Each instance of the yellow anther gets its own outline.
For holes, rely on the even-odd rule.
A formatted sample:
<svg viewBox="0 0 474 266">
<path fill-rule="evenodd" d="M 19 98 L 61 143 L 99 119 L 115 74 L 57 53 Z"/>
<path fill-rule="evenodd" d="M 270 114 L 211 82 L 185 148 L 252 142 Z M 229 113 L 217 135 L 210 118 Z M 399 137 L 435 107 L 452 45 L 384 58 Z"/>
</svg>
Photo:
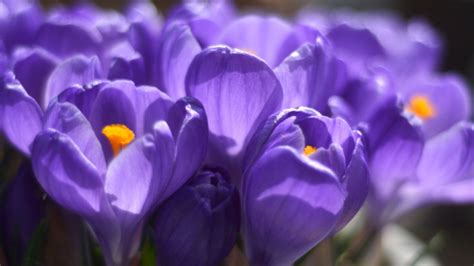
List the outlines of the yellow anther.
<svg viewBox="0 0 474 266">
<path fill-rule="evenodd" d="M 436 113 L 436 111 L 433 105 L 427 96 L 421 95 L 414 95 L 410 100 L 410 101 L 407 107 L 407 110 L 414 114 L 423 120 L 429 119 L 429 118 L 433 117 Z"/>
<path fill-rule="evenodd" d="M 305 156 L 309 156 L 317 151 L 317 150 L 318 149 L 313 146 L 308 145 L 306 146 L 305 146 L 304 150 L 304 154 Z"/>
<path fill-rule="evenodd" d="M 106 136 L 110 143 L 113 151 L 114 156 L 117 156 L 120 151 L 124 148 L 131 142 L 135 139 L 135 133 L 126 126 L 122 124 L 111 124 L 106 126 L 102 130 L 102 134 Z"/>
</svg>

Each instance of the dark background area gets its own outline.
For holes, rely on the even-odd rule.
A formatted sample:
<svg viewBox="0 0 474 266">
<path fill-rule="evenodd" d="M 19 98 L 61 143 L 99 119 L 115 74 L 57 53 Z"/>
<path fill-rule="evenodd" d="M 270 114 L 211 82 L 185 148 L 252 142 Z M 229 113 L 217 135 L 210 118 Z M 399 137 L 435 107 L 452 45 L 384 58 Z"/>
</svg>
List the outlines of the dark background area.
<svg viewBox="0 0 474 266">
<path fill-rule="evenodd" d="M 424 18 L 438 31 L 445 41 L 445 49 L 440 70 L 444 72 L 457 72 L 463 75 L 473 89 L 474 81 L 474 0 L 339 0 L 235 0 L 238 7 L 245 10 L 259 8 L 285 16 L 290 17 L 300 9 L 309 4 L 325 8 L 342 8 L 360 10 L 390 10 L 396 12 L 406 19 L 418 17 Z M 435 236 L 442 238 L 442 243 L 431 250 L 444 265 L 474 265 L 474 206 L 439 206 L 418 211 L 403 218 L 400 222 L 416 235 L 428 243 Z M 95 2 L 104 8 L 119 8 L 125 4 L 126 0 L 100 0 Z M 162 0 L 155 0 L 154 2 L 162 14 L 166 15 L 166 10 L 179 3 L 179 1 Z M 60 3 L 72 3 L 72 0 L 42 0 L 45 7 Z"/>
</svg>

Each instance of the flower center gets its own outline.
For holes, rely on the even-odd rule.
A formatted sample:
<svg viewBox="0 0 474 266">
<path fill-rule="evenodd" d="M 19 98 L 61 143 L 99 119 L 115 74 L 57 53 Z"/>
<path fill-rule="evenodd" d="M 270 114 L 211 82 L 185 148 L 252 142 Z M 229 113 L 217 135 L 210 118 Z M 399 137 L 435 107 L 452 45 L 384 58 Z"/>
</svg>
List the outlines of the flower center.
<svg viewBox="0 0 474 266">
<path fill-rule="evenodd" d="M 416 95 L 411 98 L 409 103 L 406 109 L 417 116 L 423 120 L 429 119 L 429 118 L 433 117 L 436 113 L 436 111 L 433 105 L 427 96 L 421 95 Z"/>
<path fill-rule="evenodd" d="M 135 133 L 126 126 L 122 124 L 111 124 L 106 126 L 102 130 L 102 134 L 106 136 L 110 143 L 113 151 L 114 156 L 117 156 L 120 151 L 124 148 L 131 142 L 135 139 Z"/>
<path fill-rule="evenodd" d="M 310 145 L 306 145 L 304 149 L 304 154 L 305 156 L 309 156 L 317 151 L 317 147 L 316 149 L 315 147 Z"/>
</svg>

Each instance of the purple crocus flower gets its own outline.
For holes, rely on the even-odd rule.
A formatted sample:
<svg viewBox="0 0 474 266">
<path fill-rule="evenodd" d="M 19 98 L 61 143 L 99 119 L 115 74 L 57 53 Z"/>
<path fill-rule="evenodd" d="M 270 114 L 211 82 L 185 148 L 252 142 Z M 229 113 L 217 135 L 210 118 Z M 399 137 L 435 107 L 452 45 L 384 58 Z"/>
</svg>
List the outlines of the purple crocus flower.
<svg viewBox="0 0 474 266">
<path fill-rule="evenodd" d="M 32 136 L 37 133 L 37 126 L 49 102 L 71 85 L 84 85 L 99 79 L 129 79 L 139 85 L 152 83 L 154 56 L 150 53 L 151 48 L 143 44 L 155 41 L 162 25 L 149 17 L 138 19 L 136 14 L 142 12 L 148 5 L 144 3 L 134 3 L 127 10 L 127 18 L 115 12 L 105 12 L 93 6 L 86 4 L 79 4 L 69 8 L 56 8 L 47 15 L 46 21 L 38 24 L 36 37 L 26 46 L 19 47 L 13 46 L 10 54 L 6 52 L 0 61 L 0 68 L 4 81 L 0 93 L 3 94 L 0 109 L 10 113 L 22 113 L 29 118 L 16 121 L 17 125 L 9 125 L 9 118 L 5 118 L 0 125 L 0 130 L 4 131 L 11 143 L 26 155 L 30 153 L 28 146 L 32 140 Z M 12 93 L 10 88 L 21 88 L 22 93 Z M 31 129 L 24 132 L 18 132 L 27 128 Z M 25 133 L 31 135 L 24 138 Z M 152 13 L 152 9 L 145 9 Z M 36 105 L 40 107 L 38 112 Z M 27 18 L 21 17 L 22 21 Z"/>
<path fill-rule="evenodd" d="M 36 137 L 32 150 L 32 162 L 37 179 L 46 192 L 63 207 L 83 217 L 91 227 L 102 249 L 108 265 L 128 265 L 129 260 L 134 256 L 140 241 L 141 229 L 151 211 L 189 179 L 202 163 L 206 153 L 208 135 L 206 117 L 202 106 L 193 99 L 184 99 L 172 104 L 167 95 L 152 87 L 141 86 L 137 87 L 128 80 L 93 84 L 90 88 L 73 87 L 65 91 L 48 108 L 45 114 L 43 130 Z"/>
<path fill-rule="evenodd" d="M 371 187 L 369 204 L 372 220 L 377 227 L 404 214 L 418 207 L 438 203 L 471 203 L 474 199 L 474 158 L 471 153 L 474 137 L 472 124 L 462 121 L 433 137 L 427 138 L 423 132 L 423 127 L 418 124 L 417 118 L 407 115 L 397 98 L 389 98 L 378 110 L 370 120 L 366 129 L 369 149 L 369 166 L 371 173 Z"/>
<path fill-rule="evenodd" d="M 270 117 L 253 137 L 246 154 L 246 170 L 242 185 L 242 203 L 244 215 L 244 226 L 247 252 L 251 263 L 257 265 L 289 265 L 322 240 L 341 229 L 355 214 L 364 202 L 368 187 L 368 175 L 365 157 L 365 149 L 359 132 L 353 131 L 347 123 L 340 118 L 332 119 L 321 115 L 312 109 L 300 108 L 284 110 Z"/>
<path fill-rule="evenodd" d="M 238 235 L 240 222 L 240 212 L 238 192 L 234 186 L 230 184 L 226 174 L 220 169 L 203 168 L 190 181 L 174 194 L 159 208 L 154 225 L 158 265 L 219 265 L 233 247 Z"/>
<path fill-rule="evenodd" d="M 442 47 L 442 40 L 437 34 L 426 22 L 416 19 L 407 23 L 397 16 L 388 12 L 370 13 L 343 11 L 327 11 L 323 12 L 305 9 L 300 13 L 298 21 L 302 24 L 317 29 L 323 33 L 330 41 L 339 57 L 348 63 L 351 71 L 356 76 L 367 67 L 380 66 L 387 68 L 402 80 L 423 72 L 435 70 L 440 60 Z"/>
</svg>

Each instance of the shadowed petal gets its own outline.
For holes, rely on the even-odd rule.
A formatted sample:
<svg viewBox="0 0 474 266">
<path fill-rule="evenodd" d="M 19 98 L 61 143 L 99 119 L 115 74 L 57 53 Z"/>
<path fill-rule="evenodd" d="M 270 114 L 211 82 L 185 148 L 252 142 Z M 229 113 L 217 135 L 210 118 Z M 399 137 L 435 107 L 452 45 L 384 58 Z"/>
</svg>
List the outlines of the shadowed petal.
<svg viewBox="0 0 474 266">
<path fill-rule="evenodd" d="M 97 57 L 87 58 L 83 56 L 76 56 L 65 61 L 61 64 L 57 66 L 55 70 L 51 74 L 47 83 L 46 89 L 44 93 L 43 104 L 45 107 L 53 97 L 55 97 L 70 86 L 75 84 L 84 85 L 100 77 L 101 70 L 100 63 Z"/>
<path fill-rule="evenodd" d="M 201 48 L 191 31 L 188 25 L 181 21 L 170 21 L 165 27 L 159 42 L 157 67 L 158 87 L 166 92 L 173 99 L 177 99 L 186 96 L 185 85 L 185 80 L 186 74 L 191 63 L 194 58 L 201 50 Z"/>
<path fill-rule="evenodd" d="M 275 70 L 277 76 L 281 83 L 284 93 L 283 107 L 286 108 L 302 106 L 307 106 L 318 110 L 323 113 L 327 112 L 327 103 L 330 96 L 339 92 L 346 81 L 346 67 L 344 63 L 333 56 L 326 41 L 319 37 L 314 44 L 305 44 L 285 59 Z"/>
<path fill-rule="evenodd" d="M 13 56 L 13 70 L 17 78 L 25 88 L 29 95 L 33 97 L 38 103 L 43 103 L 43 94 L 49 76 L 58 63 L 58 59 L 53 55 L 46 51 L 40 48 L 35 48 L 31 49 L 25 48 L 21 48 L 16 50 Z M 47 106 L 43 106 L 44 110 Z"/>
<path fill-rule="evenodd" d="M 385 107 L 380 109 L 369 121 L 370 128 L 367 137 L 369 156 L 369 168 L 371 172 L 371 184 L 376 195 L 375 203 L 380 203 L 393 195 L 398 187 L 409 178 L 415 175 L 416 170 L 422 151 L 424 142 L 418 127 L 411 125 L 407 118 L 403 116 L 402 112 L 394 101 L 390 101 L 386 103 Z"/>
<path fill-rule="evenodd" d="M 369 187 L 369 174 L 366 159 L 364 146 L 362 142 L 362 138 L 359 138 L 354 149 L 354 153 L 344 176 L 343 181 L 344 186 L 348 193 L 344 203 L 344 208 L 333 232 L 337 232 L 341 229 L 352 219 L 362 206 L 367 196 Z"/>
<path fill-rule="evenodd" d="M 286 265 L 292 263 L 328 235 L 336 223 L 344 204 L 345 192 L 337 179 L 329 169 L 298 154 L 290 148 L 281 147 L 267 151 L 245 175 L 248 185 L 243 193 L 244 208 L 246 227 L 247 247 L 251 262 L 257 265 Z"/>
<path fill-rule="evenodd" d="M 45 115 L 44 126 L 45 129 L 52 128 L 64 134 L 68 135 L 81 151 L 96 167 L 100 175 L 104 175 L 106 171 L 106 165 L 101 146 L 89 122 L 83 114 L 79 110 L 77 107 L 70 103 L 61 103 L 55 102 L 50 105 Z"/>
<path fill-rule="evenodd" d="M 19 82 L 14 77 L 12 73 L 8 73 L 3 76 L 0 85 L 0 129 L 14 146 L 26 155 L 30 155 L 30 145 L 33 141 L 37 133 L 41 130 L 42 122 L 41 122 L 43 114 L 38 104 L 33 98 L 29 96 Z"/>
<path fill-rule="evenodd" d="M 68 136 L 53 129 L 49 129 L 40 133 L 36 139 L 32 151 L 32 160 L 33 166 L 37 179 L 43 188 L 52 198 L 64 207 L 86 217 L 90 217 L 94 216 L 101 211 L 106 201 L 105 193 L 103 191 L 103 180 L 96 168 L 84 155 Z"/>
<path fill-rule="evenodd" d="M 208 133 L 207 118 L 202 105 L 197 100 L 190 98 L 183 98 L 174 104 L 169 112 L 168 122 L 176 143 L 176 154 L 174 171 L 163 197 L 165 198 L 172 194 L 188 180 L 200 167 L 206 156 L 208 141 Z"/>
</svg>

